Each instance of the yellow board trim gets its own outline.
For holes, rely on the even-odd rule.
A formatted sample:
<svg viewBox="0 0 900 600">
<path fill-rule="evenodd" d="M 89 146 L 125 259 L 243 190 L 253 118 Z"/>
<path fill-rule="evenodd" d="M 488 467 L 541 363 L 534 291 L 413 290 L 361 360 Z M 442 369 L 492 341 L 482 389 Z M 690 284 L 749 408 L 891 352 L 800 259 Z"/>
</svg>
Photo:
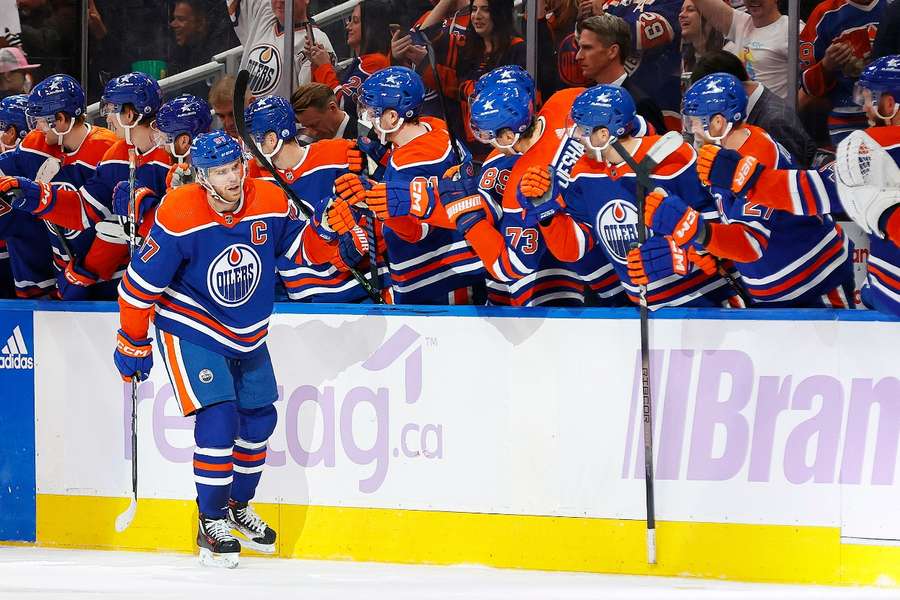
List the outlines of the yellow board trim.
<svg viewBox="0 0 900 600">
<path fill-rule="evenodd" d="M 711 578 L 744 581 L 820 584 L 895 585 L 900 581 L 900 547 L 842 545 L 838 528 L 683 522 L 658 522 L 658 564 L 652 567 L 645 562 L 645 526 L 644 521 L 439 512 L 410 510 L 259 504 L 254 507 L 279 533 L 278 556 L 296 558 L 430 564 L 480 564 L 494 567 Z M 182 500 L 141 499 L 134 523 L 122 535 L 114 532 L 114 518 L 128 506 L 128 499 L 90 496 L 37 495 L 37 544 L 47 546 L 125 550 L 195 552 L 197 504 Z"/>
</svg>

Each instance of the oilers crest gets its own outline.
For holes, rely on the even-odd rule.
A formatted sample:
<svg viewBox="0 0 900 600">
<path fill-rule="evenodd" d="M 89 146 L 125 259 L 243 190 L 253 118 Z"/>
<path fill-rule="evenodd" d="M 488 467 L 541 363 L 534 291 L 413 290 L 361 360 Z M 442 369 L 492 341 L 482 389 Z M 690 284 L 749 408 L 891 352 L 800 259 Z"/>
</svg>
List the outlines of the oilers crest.
<svg viewBox="0 0 900 600">
<path fill-rule="evenodd" d="M 250 246 L 243 244 L 234 244 L 224 249 L 211 263 L 208 270 L 207 279 L 208 290 L 211 298 L 221 305 L 228 307 L 236 307 L 244 304 L 249 300 L 258 286 L 261 275 L 261 260 L 259 256 Z"/>
<path fill-rule="evenodd" d="M 631 247 L 638 242 L 638 219 L 637 211 L 634 205 L 624 200 L 617 199 L 610 202 L 598 213 L 595 227 L 599 238 L 612 258 L 623 264 L 627 263 L 626 256 Z"/>
<path fill-rule="evenodd" d="M 275 88 L 280 78 L 282 64 L 279 50 L 273 44 L 261 44 L 252 48 L 247 57 L 246 69 L 250 72 L 249 87 L 251 94 L 258 97 L 271 93 Z"/>
</svg>

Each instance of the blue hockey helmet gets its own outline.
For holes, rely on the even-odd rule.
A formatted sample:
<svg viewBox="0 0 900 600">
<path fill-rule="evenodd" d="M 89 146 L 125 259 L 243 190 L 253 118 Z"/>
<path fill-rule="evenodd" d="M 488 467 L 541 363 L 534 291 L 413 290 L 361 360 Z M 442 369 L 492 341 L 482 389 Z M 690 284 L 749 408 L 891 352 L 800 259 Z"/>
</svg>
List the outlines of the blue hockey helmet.
<svg viewBox="0 0 900 600">
<path fill-rule="evenodd" d="M 113 113 L 121 113 L 124 105 L 131 104 L 141 117 L 155 114 L 159 109 L 162 102 L 162 95 L 161 90 L 156 80 L 141 72 L 133 72 L 111 79 L 106 85 L 101 100 L 101 117 Z"/>
<path fill-rule="evenodd" d="M 29 129 L 36 129 L 38 119 L 47 120 L 52 125 L 56 114 L 61 112 L 72 118 L 84 115 L 86 108 L 85 94 L 79 83 L 71 76 L 63 74 L 58 74 L 49 77 L 38 83 L 31 91 L 28 97 L 28 107 L 26 112 Z"/>
<path fill-rule="evenodd" d="M 518 141 L 520 134 L 530 126 L 534 117 L 533 99 L 529 93 L 517 84 L 491 86 L 482 90 L 471 105 L 470 126 L 475 138 L 482 143 L 490 143 L 499 148 L 504 149 L 510 148 Z M 499 145 L 495 138 L 504 129 L 510 129 L 516 137 L 510 145 Z"/>
<path fill-rule="evenodd" d="M 19 94 L 10 96 L 0 99 L 0 131 L 4 132 L 11 126 L 16 128 L 18 139 L 24 138 L 29 130 L 26 114 L 28 103 L 28 96 L 24 94 Z"/>
<path fill-rule="evenodd" d="M 215 197 L 224 202 L 230 202 L 222 196 L 224 189 L 236 183 L 232 169 L 225 169 L 223 173 L 211 173 L 212 169 L 229 165 L 239 162 L 240 166 L 239 176 L 241 188 L 240 197 L 243 198 L 246 171 L 243 152 L 240 144 L 223 130 L 215 130 L 208 133 L 201 133 L 193 140 L 190 151 L 192 168 L 196 181 Z"/>
<path fill-rule="evenodd" d="M 202 133 L 208 132 L 212 122 L 211 108 L 205 100 L 189 94 L 183 94 L 165 103 L 160 107 L 152 126 L 154 130 L 154 137 L 157 144 L 166 145 L 172 155 L 183 161 L 190 152 L 189 149 L 182 153 L 178 153 L 175 147 L 175 142 L 178 137 L 186 134 L 192 140 Z"/>
<path fill-rule="evenodd" d="M 747 116 L 747 96 L 742 84 L 735 76 L 725 73 L 713 73 L 698 80 L 685 92 L 682 107 L 683 119 L 687 133 L 699 134 L 717 143 L 729 133 L 734 125 L 743 122 Z M 723 115 L 728 125 L 722 136 L 710 136 L 708 131 L 711 120 L 715 115 Z"/>
<path fill-rule="evenodd" d="M 229 164 L 238 160 L 243 160 L 244 156 L 240 144 L 234 139 L 222 130 L 215 130 L 208 133 L 202 133 L 192 140 L 191 153 L 192 166 L 199 169 L 208 169 Z"/>
<path fill-rule="evenodd" d="M 360 90 L 359 99 L 361 105 L 373 123 L 382 113 L 386 109 L 395 109 L 402 119 L 414 118 L 418 115 L 425 96 L 425 87 L 421 78 L 416 72 L 406 67 L 393 66 L 379 70 L 366 79 Z"/>
<path fill-rule="evenodd" d="M 255 100 L 245 109 L 245 120 L 247 128 L 254 140 L 258 143 L 262 142 L 268 132 L 274 132 L 279 140 L 290 140 L 295 138 L 297 134 L 295 117 L 292 106 L 288 100 L 280 96 L 273 95 Z"/>
<path fill-rule="evenodd" d="M 154 125 L 157 130 L 166 136 L 165 142 L 173 142 L 180 134 L 187 134 L 193 139 L 199 134 L 208 132 L 212 121 L 211 108 L 206 101 L 190 94 L 183 94 L 163 104 L 158 110 Z"/>
<path fill-rule="evenodd" d="M 854 92 L 854 101 L 861 106 L 871 106 L 879 117 L 886 120 L 892 119 L 897 113 L 900 102 L 900 55 L 887 55 L 877 59 L 865 67 L 855 85 Z M 887 116 L 881 114 L 879 105 L 883 94 L 889 94 L 895 101 L 893 113 Z"/>
<path fill-rule="evenodd" d="M 518 65 L 512 64 L 498 67 L 480 77 L 476 82 L 474 88 L 474 96 L 477 97 L 481 92 L 490 87 L 515 84 L 524 89 L 533 99 L 535 94 L 535 84 L 533 79 L 527 71 Z"/>
<path fill-rule="evenodd" d="M 580 141 L 588 148 L 594 151 L 596 158 L 600 158 L 599 154 L 614 139 L 629 135 L 639 128 L 635 104 L 630 94 L 623 87 L 602 84 L 590 88 L 578 95 L 574 101 L 569 115 L 567 131 L 570 136 Z M 592 133 L 599 128 L 607 128 L 611 140 L 602 146 L 594 146 L 591 140 Z"/>
</svg>

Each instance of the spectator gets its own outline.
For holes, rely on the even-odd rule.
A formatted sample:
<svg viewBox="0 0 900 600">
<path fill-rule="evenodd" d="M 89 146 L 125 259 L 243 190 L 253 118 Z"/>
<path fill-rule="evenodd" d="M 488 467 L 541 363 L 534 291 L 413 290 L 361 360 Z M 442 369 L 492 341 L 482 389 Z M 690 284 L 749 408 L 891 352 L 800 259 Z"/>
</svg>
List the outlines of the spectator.
<svg viewBox="0 0 900 600">
<path fill-rule="evenodd" d="M 853 130 L 867 128 L 867 120 L 863 109 L 853 101 L 853 87 L 872 50 L 872 44 L 886 5 L 886 0 L 862 0 L 851 2 L 847 0 L 823 0 L 813 11 L 808 21 L 800 33 L 800 60 L 802 72 L 801 83 L 805 93 L 818 98 L 828 98 L 832 107 L 827 120 L 831 143 L 836 145 Z"/>
<path fill-rule="evenodd" d="M 174 34 L 175 48 L 171 54 L 168 72 L 174 74 L 210 61 L 213 55 L 238 45 L 239 42 L 231 29 L 223 27 L 225 14 L 222 12 L 222 20 L 216 18 L 216 13 L 206 0 L 175 0 L 169 27 Z M 222 10 L 221 4 L 216 4 L 217 12 Z"/>
<path fill-rule="evenodd" d="M 79 73 L 78 54 L 78 16 L 76 8 L 77 3 L 73 0 L 16 0 L 20 20 L 22 49 L 27 55 L 41 63 L 42 69 L 37 72 L 36 81 L 54 73 L 71 73 L 75 74 Z"/>
<path fill-rule="evenodd" d="M 446 100 L 446 121 L 458 139 L 464 137 L 465 131 L 460 103 L 466 99 L 459 96 L 459 81 L 457 77 L 457 65 L 466 40 L 466 33 L 470 23 L 470 0 L 438 0 L 431 11 L 422 13 L 412 26 L 427 37 L 434 51 L 436 74 L 426 59 L 427 53 L 426 45 L 412 43 L 411 31 L 402 28 L 393 31 L 391 38 L 392 63 L 417 69 L 426 87 L 426 95 L 421 114 L 444 116 L 438 96 L 438 89 L 442 90 Z"/>
<path fill-rule="evenodd" d="M 764 86 L 785 100 L 795 92 L 787 89 L 788 57 L 788 17 L 779 12 L 777 0 L 755 0 L 747 3 L 747 13 L 738 11 L 722 0 L 693 0 L 695 7 L 727 40 L 726 50 L 730 51 L 741 59 L 751 79 L 762 82 Z"/>
<path fill-rule="evenodd" d="M 229 0 L 228 9 L 234 29 L 244 48 L 240 67 L 249 70 L 251 74 L 249 89 L 254 98 L 274 94 L 287 98 L 297 85 L 312 81 L 312 66 L 306 51 L 307 41 L 307 26 L 312 28 L 315 43 L 321 45 L 330 56 L 334 57 L 334 52 L 329 38 L 309 18 L 307 12 L 309 0 L 292 0 L 294 36 L 294 80 L 289 82 L 284 76 L 282 55 L 284 28 L 285 0 Z"/>
<path fill-rule="evenodd" d="M 577 29 L 579 48 L 576 58 L 585 78 L 593 83 L 616 85 L 625 88 L 635 102 L 637 113 L 653 126 L 657 133 L 665 132 L 666 128 L 663 117 L 658 105 L 637 85 L 631 81 L 625 68 L 625 64 L 631 47 L 631 33 L 627 23 L 621 18 L 607 13 L 590 17 L 578 24 Z"/>
<path fill-rule="evenodd" d="M 347 41 L 349 46 L 357 56 L 338 76 L 324 46 L 317 44 L 306 49 L 313 67 L 313 80 L 327 85 L 334 93 L 340 105 L 349 115 L 350 120 L 356 123 L 356 107 L 360 86 L 372 73 L 389 66 L 390 40 L 390 21 L 392 17 L 393 3 L 385 0 L 365 0 L 355 7 L 346 23 Z"/>
<path fill-rule="evenodd" d="M 219 120 L 223 129 L 232 137 L 240 140 L 240 136 L 236 128 L 233 110 L 233 103 L 235 79 L 229 75 L 225 75 L 216 81 L 211 88 L 209 92 L 208 100 L 214 114 Z M 251 97 L 248 90 L 244 105 L 248 104 Z"/>
<path fill-rule="evenodd" d="M 4 97 L 19 94 L 27 94 L 31 89 L 34 83 L 34 79 L 31 70 L 40 67 L 40 64 L 30 64 L 22 50 L 16 47 L 0 48 L 0 96 Z"/>
<path fill-rule="evenodd" d="M 471 4 L 470 23 L 466 33 L 466 39 L 456 71 L 458 79 L 466 140 L 475 158 L 481 160 L 488 154 L 489 146 L 476 142 L 469 128 L 469 107 L 466 101 L 474 90 L 474 86 L 479 77 L 499 66 L 506 65 L 518 65 L 524 68 L 526 64 L 526 45 L 524 39 L 519 36 L 515 29 L 513 19 L 513 0 L 473 0 Z M 538 85 L 542 82 L 555 82 L 555 60 L 544 60 L 540 66 L 541 72 L 538 78 Z M 544 27 L 546 32 L 546 23 L 542 21 Z"/>
<path fill-rule="evenodd" d="M 334 93 L 327 85 L 320 83 L 310 83 L 299 86 L 292 95 L 291 102 L 295 116 L 302 128 L 301 135 L 305 135 L 315 141 L 340 138 L 351 139 L 356 139 L 358 134 L 358 124 L 356 120 L 350 118 L 349 114 L 339 107 Z"/>
<path fill-rule="evenodd" d="M 666 129 L 681 131 L 681 39 L 678 15 L 682 8 L 682 0 L 655 0 L 651 2 L 608 2 L 605 7 L 605 13 L 622 18 L 628 25 L 631 34 L 630 41 L 632 45 L 629 50 L 625 67 L 629 74 L 629 81 L 654 100 L 663 115 Z"/>
<path fill-rule="evenodd" d="M 682 83 L 691 80 L 691 73 L 697 61 L 709 52 L 720 50 L 724 44 L 724 39 L 721 33 L 715 30 L 707 19 L 696 9 L 693 0 L 684 0 L 681 11 L 678 16 L 682 37 Z"/>
<path fill-rule="evenodd" d="M 576 56 L 578 49 L 578 41 L 575 32 L 576 21 L 593 14 L 590 0 L 548 0 L 546 16 L 546 22 L 552 36 L 557 55 L 557 81 L 560 86 L 569 87 L 583 87 L 588 85 L 589 81 L 585 79 L 576 60 Z"/>
<path fill-rule="evenodd" d="M 816 153 L 816 145 L 804 128 L 797 114 L 787 106 L 786 102 L 768 89 L 761 83 L 750 80 L 744 66 L 736 56 L 724 50 L 719 50 L 705 53 L 698 61 L 691 74 L 691 84 L 705 76 L 714 73 L 726 73 L 734 76 L 741 82 L 748 98 L 746 123 L 762 128 L 776 141 L 788 150 L 802 168 L 810 168 Z"/>
<path fill-rule="evenodd" d="M 889 55 L 893 55 L 900 54 L 900 3 L 892 2 L 887 7 L 879 25 L 878 30 L 873 46 L 870 58 L 873 59 Z"/>
</svg>

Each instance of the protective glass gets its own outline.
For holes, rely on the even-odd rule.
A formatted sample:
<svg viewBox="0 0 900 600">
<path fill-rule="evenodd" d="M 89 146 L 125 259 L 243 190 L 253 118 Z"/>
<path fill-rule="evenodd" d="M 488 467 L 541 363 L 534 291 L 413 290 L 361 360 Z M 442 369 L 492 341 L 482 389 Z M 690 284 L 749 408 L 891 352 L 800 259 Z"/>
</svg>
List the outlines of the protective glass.
<svg viewBox="0 0 900 600">
<path fill-rule="evenodd" d="M 173 144 L 177 138 L 177 134 L 171 134 L 159 129 L 155 120 L 151 124 L 151 136 L 155 145 L 162 146 L 169 144 Z"/>
<path fill-rule="evenodd" d="M 55 115 L 42 115 L 36 114 L 30 111 L 26 110 L 26 120 L 30 130 L 37 130 L 46 133 L 54 129 L 53 125 L 55 122 Z"/>
<path fill-rule="evenodd" d="M 106 117 L 111 114 L 117 113 L 121 113 L 123 105 L 122 104 L 105 101 L 101 101 L 100 109 L 100 113 L 101 117 Z"/>
<path fill-rule="evenodd" d="M 697 116 L 683 115 L 682 120 L 683 128 L 686 133 L 694 135 L 706 135 L 710 122 L 708 117 L 702 116 Z"/>
</svg>

